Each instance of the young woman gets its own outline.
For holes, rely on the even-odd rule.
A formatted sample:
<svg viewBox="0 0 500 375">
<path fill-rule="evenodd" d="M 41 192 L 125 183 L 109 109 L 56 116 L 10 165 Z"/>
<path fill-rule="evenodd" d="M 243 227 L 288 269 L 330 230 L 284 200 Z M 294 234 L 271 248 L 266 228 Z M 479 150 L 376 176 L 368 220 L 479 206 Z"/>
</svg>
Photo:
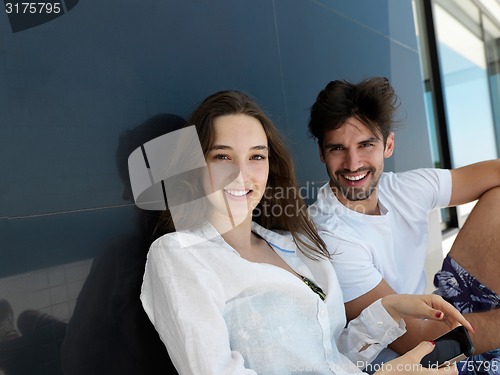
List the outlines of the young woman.
<svg viewBox="0 0 500 375">
<path fill-rule="evenodd" d="M 334 374 L 357 373 L 387 345 L 405 332 L 403 317 L 412 317 L 442 320 L 451 327 L 462 324 L 471 330 L 470 324 L 452 307 L 438 296 L 388 296 L 374 303 L 347 327 L 341 292 L 336 276 L 328 260 L 329 254 L 308 216 L 305 205 L 298 193 L 291 157 L 273 124 L 247 95 L 233 91 L 221 91 L 206 98 L 187 122 L 195 125 L 197 140 L 178 145 L 178 162 L 193 157 L 192 145 L 199 142 L 206 166 L 182 182 L 184 187 L 166 189 L 171 213 L 167 210 L 162 225 L 166 234 L 153 243 L 150 250 L 143 282 L 141 298 L 144 309 L 155 326 L 180 374 Z M 421 373 L 425 372 L 454 373 L 455 367 L 432 370 L 411 367 L 433 348 L 432 343 L 425 342 L 408 354 L 388 363 L 378 372 Z M 168 197 L 178 190 L 184 198 Z M 184 197 L 192 194 L 192 201 Z"/>
</svg>

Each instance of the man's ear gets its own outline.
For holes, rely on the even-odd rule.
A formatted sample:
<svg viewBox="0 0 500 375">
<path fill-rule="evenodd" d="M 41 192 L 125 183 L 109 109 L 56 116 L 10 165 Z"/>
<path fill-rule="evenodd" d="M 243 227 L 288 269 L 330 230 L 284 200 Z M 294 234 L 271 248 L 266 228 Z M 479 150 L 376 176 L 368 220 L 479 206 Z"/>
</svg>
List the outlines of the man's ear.
<svg viewBox="0 0 500 375">
<path fill-rule="evenodd" d="M 384 153 L 384 158 L 388 158 L 391 156 L 392 156 L 394 149 L 394 132 L 391 132 L 388 136 L 386 142 Z"/>
<path fill-rule="evenodd" d="M 318 141 L 317 143 L 320 159 L 320 161 L 323 163 L 325 163 L 325 159 L 324 159 L 322 147 Z"/>
</svg>

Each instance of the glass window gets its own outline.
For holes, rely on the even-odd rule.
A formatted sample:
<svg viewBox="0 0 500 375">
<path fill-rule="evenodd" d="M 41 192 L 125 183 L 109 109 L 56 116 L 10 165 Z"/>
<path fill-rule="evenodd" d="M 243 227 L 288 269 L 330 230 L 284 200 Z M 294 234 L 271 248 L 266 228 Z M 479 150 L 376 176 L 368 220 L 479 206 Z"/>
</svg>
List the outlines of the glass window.
<svg viewBox="0 0 500 375">
<path fill-rule="evenodd" d="M 431 155 L 434 168 L 451 168 L 448 152 L 448 142 L 446 133 L 440 125 L 439 116 L 437 113 L 440 104 L 435 102 L 438 99 L 435 87 L 436 83 L 433 78 L 434 74 L 430 57 L 432 53 L 430 50 L 428 30 L 425 17 L 425 13 L 422 2 L 413 0 L 413 5 L 415 28 L 417 36 L 421 66 L 421 72 L 423 80 L 424 98 L 429 138 L 431 149 Z M 458 226 L 456 218 L 456 208 L 444 208 L 439 211 L 439 217 L 442 231 Z"/>
<path fill-rule="evenodd" d="M 496 26 L 488 17 L 483 16 L 484 38 L 486 49 L 487 67 L 490 91 L 492 107 L 493 107 L 493 116 L 495 125 L 497 145 L 500 149 L 500 25 L 500 19 Z M 500 18 L 500 11 L 497 16 Z"/>
<path fill-rule="evenodd" d="M 497 158 L 500 146 L 500 0 L 430 0 L 432 2 L 414 1 L 414 7 L 417 36 L 419 44 L 424 85 L 424 92 L 433 162 L 436 167 L 455 168 L 484 160 Z M 456 217 L 454 209 L 442 211 L 443 229 L 455 226 L 461 226 L 474 203 L 456 208 Z"/>
<path fill-rule="evenodd" d="M 435 21 L 443 82 L 444 94 L 448 124 L 452 157 L 452 163 L 455 168 L 483 160 L 496 158 L 497 154 L 488 81 L 484 42 L 440 6 L 435 3 Z"/>
<path fill-rule="evenodd" d="M 456 12 L 460 17 L 456 17 L 435 2 L 433 9 L 441 72 L 450 148 L 452 167 L 456 168 L 483 160 L 498 158 L 490 95 L 484 42 L 477 34 L 477 27 L 466 27 L 476 20 L 479 13 L 477 7 L 475 12 L 471 12 L 470 2 L 460 1 L 462 8 L 465 3 L 469 3 L 468 12 L 469 17 L 468 22 L 461 22 L 464 12 Z M 458 206 L 459 225 L 470 211 L 473 205 Z"/>
</svg>

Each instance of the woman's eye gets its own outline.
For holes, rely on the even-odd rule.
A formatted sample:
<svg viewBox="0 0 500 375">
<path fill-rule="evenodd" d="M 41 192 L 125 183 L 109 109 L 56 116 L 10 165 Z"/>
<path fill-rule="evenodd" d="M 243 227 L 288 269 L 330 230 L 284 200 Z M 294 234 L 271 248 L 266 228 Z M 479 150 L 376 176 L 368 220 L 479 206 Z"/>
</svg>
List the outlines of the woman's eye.
<svg viewBox="0 0 500 375">
<path fill-rule="evenodd" d="M 264 155 L 258 154 L 260 155 L 253 155 L 251 158 L 251 160 L 265 160 L 266 158 L 266 156 Z"/>
<path fill-rule="evenodd" d="M 221 160 L 228 160 L 230 159 L 228 155 L 224 154 L 217 154 L 213 156 L 214 159 Z"/>
</svg>

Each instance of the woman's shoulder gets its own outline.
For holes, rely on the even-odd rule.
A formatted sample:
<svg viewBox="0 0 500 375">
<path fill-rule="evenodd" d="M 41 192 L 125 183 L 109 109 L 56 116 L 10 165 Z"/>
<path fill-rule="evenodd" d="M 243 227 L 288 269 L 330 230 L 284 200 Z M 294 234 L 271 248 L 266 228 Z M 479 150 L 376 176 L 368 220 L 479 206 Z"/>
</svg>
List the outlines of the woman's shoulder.
<svg viewBox="0 0 500 375">
<path fill-rule="evenodd" d="M 150 247 L 150 251 L 159 251 L 156 249 L 164 249 L 168 251 L 175 252 L 179 250 L 189 250 L 195 248 L 203 243 L 207 241 L 207 239 L 195 233 L 187 232 L 172 232 L 163 235 L 157 239 L 152 243 Z"/>
<path fill-rule="evenodd" d="M 186 235 L 182 232 L 171 232 L 163 235 L 157 238 L 151 245 L 151 247 L 158 247 L 171 246 L 176 247 L 182 243 L 182 238 Z"/>
<path fill-rule="evenodd" d="M 206 223 L 186 229 L 178 230 L 173 232 L 167 233 L 161 236 L 153 242 L 152 247 L 171 246 L 174 248 L 182 247 L 183 248 L 195 246 L 221 236 L 210 223 Z"/>
<path fill-rule="evenodd" d="M 156 264 L 156 268 L 162 269 L 161 273 L 172 273 L 176 274 L 181 273 L 191 274 L 207 268 L 207 265 L 210 263 L 209 258 L 210 252 L 203 250 L 208 248 L 206 240 L 189 233 L 179 232 L 173 232 L 164 235 L 155 240 L 151 245 L 147 257 L 147 262 L 151 264 Z M 205 245 L 201 245 L 201 240 L 205 241 Z"/>
</svg>

